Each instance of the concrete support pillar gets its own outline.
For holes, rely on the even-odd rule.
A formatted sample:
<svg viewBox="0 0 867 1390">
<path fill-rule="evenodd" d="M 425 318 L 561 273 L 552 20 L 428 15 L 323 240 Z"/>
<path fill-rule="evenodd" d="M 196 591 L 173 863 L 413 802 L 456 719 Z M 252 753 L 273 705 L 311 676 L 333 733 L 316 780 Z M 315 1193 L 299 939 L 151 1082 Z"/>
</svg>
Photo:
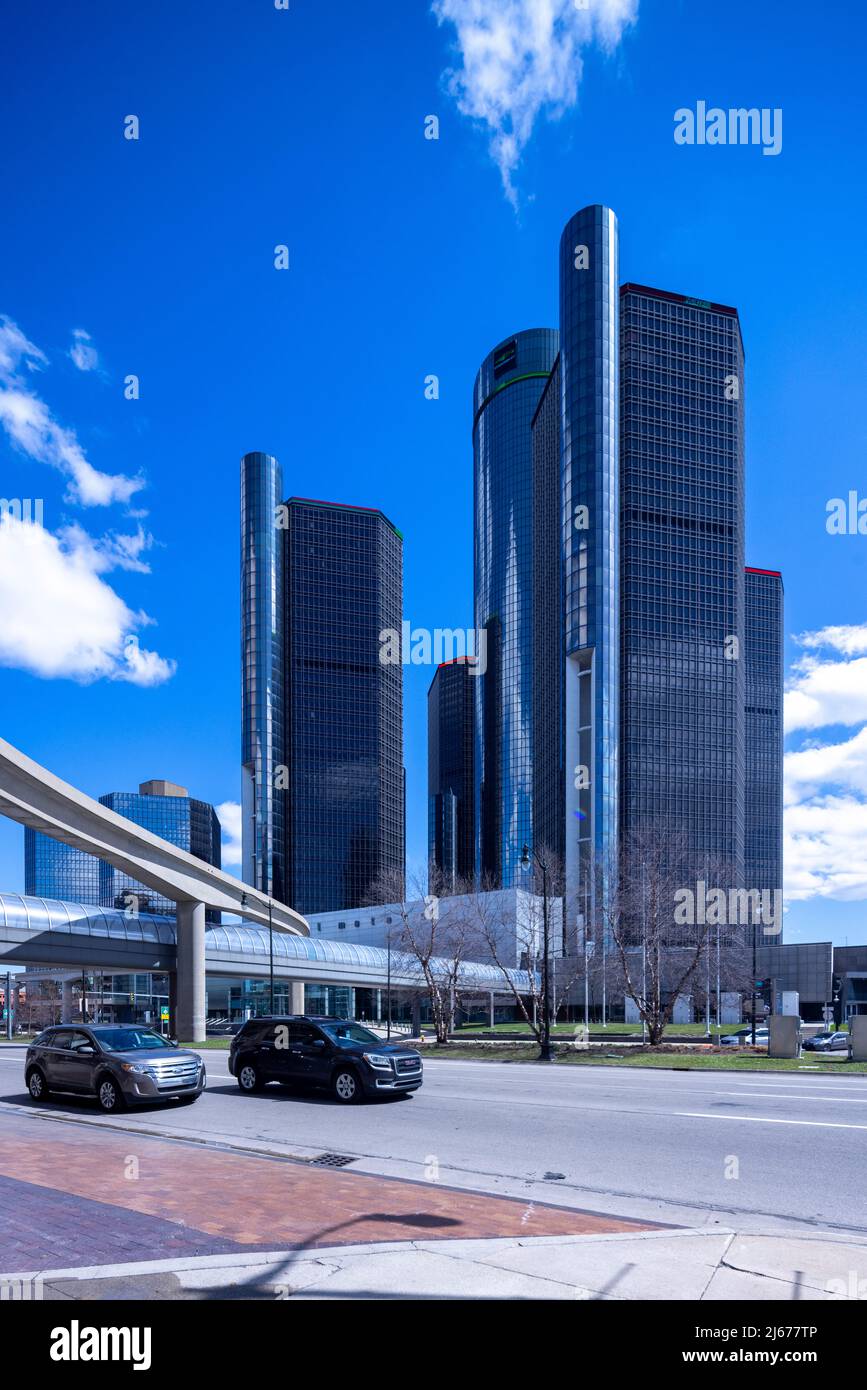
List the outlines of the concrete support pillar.
<svg viewBox="0 0 867 1390">
<path fill-rule="evenodd" d="M 61 1023 L 70 1023 L 74 1021 L 73 1014 L 73 995 L 72 982 L 69 980 L 62 980 L 61 1009 Z"/>
<path fill-rule="evenodd" d="M 489 1001 L 490 1023 L 490 1027 L 492 1030 L 495 1026 L 495 1012 L 494 991 L 491 991 Z"/>
<path fill-rule="evenodd" d="M 179 1042 L 199 1042 L 205 1040 L 205 907 L 203 903 L 184 901 L 177 903 L 177 1034 Z"/>
<path fill-rule="evenodd" d="M 305 986 L 303 981 L 293 981 L 291 984 L 291 993 L 290 1010 L 293 1015 L 305 1013 Z"/>
</svg>

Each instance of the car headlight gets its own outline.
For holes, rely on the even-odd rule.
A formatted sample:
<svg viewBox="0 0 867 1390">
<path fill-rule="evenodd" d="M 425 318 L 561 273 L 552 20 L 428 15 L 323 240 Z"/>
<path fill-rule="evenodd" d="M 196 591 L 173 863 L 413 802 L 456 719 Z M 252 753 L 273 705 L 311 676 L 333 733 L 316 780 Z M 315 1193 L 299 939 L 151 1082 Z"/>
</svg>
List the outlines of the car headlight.
<svg viewBox="0 0 867 1390">
<path fill-rule="evenodd" d="M 127 1072 L 140 1075 L 155 1076 L 154 1069 L 146 1064 L 121 1063 L 121 1069 Z"/>
<path fill-rule="evenodd" d="M 364 1053 L 363 1058 L 372 1068 L 391 1070 L 391 1062 L 389 1057 L 383 1054 L 371 1053 Z"/>
</svg>

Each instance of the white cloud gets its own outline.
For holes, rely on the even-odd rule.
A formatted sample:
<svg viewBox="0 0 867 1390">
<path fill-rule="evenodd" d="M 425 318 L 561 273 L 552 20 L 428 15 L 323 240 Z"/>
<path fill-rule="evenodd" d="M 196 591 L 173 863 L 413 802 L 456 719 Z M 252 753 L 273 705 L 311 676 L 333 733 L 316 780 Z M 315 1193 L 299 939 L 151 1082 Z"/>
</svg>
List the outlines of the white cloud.
<svg viewBox="0 0 867 1390">
<path fill-rule="evenodd" d="M 30 457 L 58 469 L 70 479 L 69 498 L 85 506 L 108 505 L 115 502 L 126 503 L 143 485 L 143 479 L 102 473 L 89 462 L 73 430 L 64 427 L 55 420 L 48 406 L 30 389 L 27 378 L 20 374 L 22 362 L 31 373 L 47 364 L 47 359 L 8 317 L 0 315 L 0 421 L 11 441 Z"/>
<path fill-rule="evenodd" d="M 814 798 L 807 802 L 788 808 L 785 816 L 784 857 L 786 880 L 786 895 L 789 900 L 805 899 L 817 896 L 840 900 L 862 900 L 867 898 L 867 803 L 852 796 L 827 796 Z"/>
<path fill-rule="evenodd" d="M 222 864 L 224 868 L 230 865 L 240 866 L 242 859 L 242 845 L 241 840 L 242 828 L 241 815 L 242 809 L 239 803 L 228 801 L 215 806 L 216 811 L 221 824 L 223 834 L 221 851 L 222 855 Z"/>
<path fill-rule="evenodd" d="M 846 738 L 823 742 L 812 733 L 809 741 L 785 754 L 785 786 L 784 858 L 787 896 L 790 900 L 817 896 L 845 900 L 867 899 L 867 656 L 867 625 L 831 626 L 796 638 L 804 653 L 794 664 L 786 698 L 786 726 L 789 732 L 818 730 L 834 726 L 859 727 Z"/>
<path fill-rule="evenodd" d="M 173 676 L 177 664 L 139 646 L 137 631 L 153 621 L 143 612 L 134 613 L 99 575 L 112 567 L 141 568 L 129 559 L 135 555 L 138 538 L 109 537 L 103 542 L 95 541 L 75 526 L 56 536 L 40 527 L 7 517 L 0 524 L 0 665 L 22 669 L 44 678 L 68 678 L 84 684 L 103 678 L 145 686 L 159 685 Z"/>
<path fill-rule="evenodd" d="M 785 698 L 785 725 L 787 732 L 803 729 L 816 729 L 835 724 L 851 726 L 867 721 L 867 654 L 867 626 L 839 626 L 801 635 L 795 639 L 805 651 L 794 663 Z"/>
<path fill-rule="evenodd" d="M 448 87 L 463 114 L 483 122 L 490 132 L 491 154 L 500 171 L 504 191 L 514 207 L 517 203 L 513 177 L 540 113 L 555 120 L 576 103 L 583 68 L 582 51 L 594 42 L 609 52 L 617 46 L 625 28 L 637 19 L 639 0 L 586 0 L 580 7 L 575 0 L 432 0 L 432 11 L 440 24 L 451 23 L 455 27 L 461 67 L 446 74 Z"/>
<path fill-rule="evenodd" d="M 849 739 L 843 742 L 810 746 L 788 753 L 785 760 L 785 796 L 787 804 L 796 804 L 806 797 L 815 796 L 830 786 L 867 795 L 867 725 Z"/>
<path fill-rule="evenodd" d="M 95 348 L 91 346 L 92 341 L 91 335 L 82 329 L 74 329 L 73 334 L 73 342 L 68 354 L 76 367 L 83 372 L 95 371 L 99 365 L 99 356 Z"/>
<path fill-rule="evenodd" d="M 802 646 L 809 649 L 828 647 L 838 651 L 848 656 L 867 653 L 867 623 L 859 625 L 845 625 L 829 626 L 814 632 L 807 632 L 799 635 L 795 640 Z"/>
<path fill-rule="evenodd" d="M 150 573 L 150 566 L 140 558 L 142 553 L 152 548 L 155 543 L 154 538 L 139 525 L 135 534 L 127 535 L 110 532 L 98 538 L 91 537 L 77 522 L 60 529 L 57 534 L 60 541 L 68 549 L 87 557 L 87 563 L 94 573 L 106 573 L 116 568 L 141 573 Z"/>
</svg>

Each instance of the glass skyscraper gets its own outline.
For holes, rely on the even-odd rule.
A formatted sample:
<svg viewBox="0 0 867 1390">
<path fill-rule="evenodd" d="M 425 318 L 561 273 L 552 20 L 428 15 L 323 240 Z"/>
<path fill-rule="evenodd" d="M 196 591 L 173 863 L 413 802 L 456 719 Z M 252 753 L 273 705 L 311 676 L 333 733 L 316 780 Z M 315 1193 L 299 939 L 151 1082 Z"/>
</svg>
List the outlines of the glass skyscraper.
<svg viewBox="0 0 867 1390">
<path fill-rule="evenodd" d="M 283 745 L 285 711 L 284 686 L 283 609 L 284 600 L 282 532 L 278 530 L 278 508 L 282 501 L 282 473 L 276 457 L 253 451 L 241 460 L 241 654 L 242 676 L 242 848 L 244 881 L 285 902 L 285 798 L 274 788 L 277 769 L 285 765 Z"/>
<path fill-rule="evenodd" d="M 404 866 L 404 779 L 402 757 L 402 664 L 380 661 L 383 631 L 402 632 L 402 537 L 378 510 L 299 498 L 281 501 L 282 483 L 278 462 L 269 455 L 251 454 L 242 459 L 243 855 L 245 879 L 304 913 L 342 909 L 365 901 L 378 880 L 402 881 Z"/>
<path fill-rule="evenodd" d="M 534 535 L 532 421 L 558 352 L 558 334 L 550 328 L 523 331 L 500 343 L 483 362 L 475 381 L 473 429 L 474 465 L 474 605 L 476 629 L 486 632 L 486 670 L 476 681 L 474 835 L 476 871 L 484 879 L 499 887 L 521 886 L 526 877 L 519 866 L 523 843 L 533 844 L 533 539 Z"/>
<path fill-rule="evenodd" d="M 749 568 L 745 569 L 746 783 L 745 842 L 745 887 L 763 892 L 780 891 L 783 885 L 783 578 L 778 571 Z M 765 936 L 766 944 L 780 943 L 781 932 Z"/>
<path fill-rule="evenodd" d="M 475 684 L 479 677 L 473 674 L 475 659 L 464 657 L 440 664 L 428 691 L 428 794 L 429 818 L 428 859 L 441 872 L 444 886 L 454 888 L 456 879 L 467 880 L 474 874 L 474 762 L 474 722 Z"/>
<path fill-rule="evenodd" d="M 25 894 L 122 909 L 136 915 L 144 913 L 175 914 L 175 903 L 104 861 L 25 826 Z M 112 792 L 99 798 L 100 804 L 212 865 L 221 868 L 221 827 L 213 805 L 190 797 L 185 788 L 161 779 L 140 784 L 138 793 Z M 212 923 L 220 923 L 220 912 L 209 908 L 205 917 Z"/>
<path fill-rule="evenodd" d="M 654 827 L 684 831 L 692 852 L 725 867 L 735 884 L 743 884 L 745 785 L 744 690 L 744 357 L 737 311 L 730 307 L 629 283 L 621 289 L 622 339 L 621 374 L 622 421 L 621 573 L 622 613 L 621 831 L 625 834 Z"/>
<path fill-rule="evenodd" d="M 534 624 L 533 659 L 533 834 L 535 849 L 549 852 L 561 863 L 565 853 L 565 759 L 564 692 L 565 653 L 563 611 L 563 525 L 561 491 L 561 373 L 559 357 L 544 389 L 532 425 L 533 495 L 534 524 L 533 539 L 533 602 Z"/>
<path fill-rule="evenodd" d="M 620 537 L 618 230 L 617 219 L 610 208 L 594 204 L 577 213 L 565 227 L 560 244 L 561 501 L 563 574 L 565 765 L 565 867 L 567 892 L 588 921 L 595 917 L 595 893 L 611 869 L 618 841 L 620 602 L 619 543 Z"/>
<path fill-rule="evenodd" d="M 691 857 L 740 887 L 779 888 L 782 872 L 781 727 L 781 579 L 771 572 L 750 571 L 744 576 L 744 354 L 737 311 L 732 307 L 636 284 L 618 285 L 618 224 L 611 209 L 595 204 L 574 215 L 562 234 L 559 259 L 560 327 L 506 340 L 486 361 L 476 384 L 475 471 L 476 623 L 488 629 L 488 672 L 476 687 L 476 866 L 507 885 L 523 842 L 553 851 L 565 864 L 570 921 L 581 911 L 599 924 L 599 900 L 620 848 L 633 833 L 684 833 Z"/>
</svg>

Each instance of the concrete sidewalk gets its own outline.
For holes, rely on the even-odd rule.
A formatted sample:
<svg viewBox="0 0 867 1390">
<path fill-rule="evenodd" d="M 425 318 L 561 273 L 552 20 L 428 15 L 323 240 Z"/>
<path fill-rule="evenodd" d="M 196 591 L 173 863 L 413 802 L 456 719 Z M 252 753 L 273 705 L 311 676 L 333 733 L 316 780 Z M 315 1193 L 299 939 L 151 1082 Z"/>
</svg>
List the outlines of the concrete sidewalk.
<svg viewBox="0 0 867 1390">
<path fill-rule="evenodd" d="M 396 1298 L 546 1300 L 805 1301 L 867 1298 L 867 1242 L 829 1235 L 761 1236 L 717 1228 L 590 1235 L 468 1240 L 405 1241 L 276 1252 L 204 1256 L 69 1269 L 35 1270 L 17 1277 L 42 1280 L 41 1293 L 46 1300 L 188 1299 L 248 1300 Z"/>
</svg>

